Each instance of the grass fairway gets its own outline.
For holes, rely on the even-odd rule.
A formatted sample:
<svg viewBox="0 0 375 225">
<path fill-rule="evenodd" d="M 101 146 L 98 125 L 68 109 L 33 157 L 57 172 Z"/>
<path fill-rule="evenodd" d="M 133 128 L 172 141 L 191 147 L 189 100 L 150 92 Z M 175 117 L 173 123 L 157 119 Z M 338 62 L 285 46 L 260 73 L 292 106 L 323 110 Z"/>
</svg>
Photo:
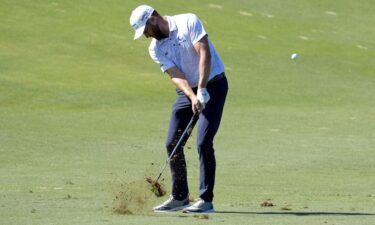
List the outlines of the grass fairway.
<svg viewBox="0 0 375 225">
<path fill-rule="evenodd" d="M 171 15 L 186 12 L 193 12 L 199 15 L 226 66 L 230 89 L 221 129 L 216 139 L 217 179 L 215 190 L 215 206 L 219 213 L 206 216 L 192 216 L 179 213 L 157 214 L 150 212 L 151 207 L 164 200 L 151 196 L 143 180 L 145 176 L 156 176 L 165 161 L 164 141 L 171 107 L 175 93 L 170 81 L 149 58 L 147 50 L 149 40 L 132 41 L 133 31 L 128 23 L 130 12 L 140 2 L 113 0 L 108 1 L 90 0 L 71 1 L 27 0 L 0 0 L 0 224 L 80 224 L 242 224 L 313 225 L 317 224 L 342 225 L 373 225 L 375 220 L 375 14 L 374 0 L 283 0 L 155 1 L 147 1 L 162 14 Z M 194 133 L 186 148 L 191 197 L 198 196 L 198 164 Z M 117 214 L 114 209 L 129 207 L 133 214 L 128 215 Z M 169 172 L 164 174 L 166 187 L 170 191 Z M 268 200 L 273 203 L 274 207 L 260 207 L 261 203 Z M 291 60 L 290 55 L 296 51 L 301 57 L 297 60 Z"/>
</svg>

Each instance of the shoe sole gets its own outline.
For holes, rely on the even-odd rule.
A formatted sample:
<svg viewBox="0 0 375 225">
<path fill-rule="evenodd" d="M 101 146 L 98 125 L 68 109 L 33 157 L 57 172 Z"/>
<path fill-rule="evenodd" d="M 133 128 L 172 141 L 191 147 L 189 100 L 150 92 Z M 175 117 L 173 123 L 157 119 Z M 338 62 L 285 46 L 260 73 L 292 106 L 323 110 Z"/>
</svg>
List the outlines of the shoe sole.
<svg viewBox="0 0 375 225">
<path fill-rule="evenodd" d="M 189 205 L 183 205 L 185 206 L 177 207 L 172 209 L 166 210 L 152 210 L 155 212 L 159 213 L 170 212 L 174 212 L 179 211 L 185 208 L 191 206 Z"/>
<path fill-rule="evenodd" d="M 183 209 L 182 212 L 185 213 L 216 213 L 216 210 L 214 209 L 212 209 L 204 211 L 192 211 Z"/>
</svg>

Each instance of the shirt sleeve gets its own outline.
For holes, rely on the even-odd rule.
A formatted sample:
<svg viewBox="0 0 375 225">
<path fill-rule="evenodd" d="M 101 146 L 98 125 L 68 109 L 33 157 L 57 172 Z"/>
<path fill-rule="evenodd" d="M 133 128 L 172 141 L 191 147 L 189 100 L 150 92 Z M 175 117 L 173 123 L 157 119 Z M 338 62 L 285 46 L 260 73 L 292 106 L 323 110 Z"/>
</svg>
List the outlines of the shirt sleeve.
<svg viewBox="0 0 375 225">
<path fill-rule="evenodd" d="M 165 56 L 163 52 L 162 52 L 158 49 L 155 47 L 150 47 L 149 49 L 149 53 L 151 57 L 155 63 L 159 64 L 160 67 L 162 72 L 164 73 L 169 69 L 176 66 L 175 63 L 166 56 Z"/>
<path fill-rule="evenodd" d="M 201 22 L 197 16 L 193 14 L 190 14 L 188 21 L 188 29 L 191 41 L 193 45 L 203 38 L 207 34 Z"/>
</svg>

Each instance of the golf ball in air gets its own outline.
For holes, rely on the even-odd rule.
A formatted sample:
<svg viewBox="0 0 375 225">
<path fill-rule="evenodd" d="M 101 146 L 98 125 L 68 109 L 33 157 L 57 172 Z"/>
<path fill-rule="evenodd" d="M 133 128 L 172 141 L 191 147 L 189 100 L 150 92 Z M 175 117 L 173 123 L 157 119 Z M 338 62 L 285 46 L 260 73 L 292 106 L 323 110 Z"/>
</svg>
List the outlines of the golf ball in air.
<svg viewBox="0 0 375 225">
<path fill-rule="evenodd" d="M 291 55 L 291 59 L 294 60 L 298 59 L 299 57 L 300 56 L 296 53 L 294 53 Z"/>
</svg>

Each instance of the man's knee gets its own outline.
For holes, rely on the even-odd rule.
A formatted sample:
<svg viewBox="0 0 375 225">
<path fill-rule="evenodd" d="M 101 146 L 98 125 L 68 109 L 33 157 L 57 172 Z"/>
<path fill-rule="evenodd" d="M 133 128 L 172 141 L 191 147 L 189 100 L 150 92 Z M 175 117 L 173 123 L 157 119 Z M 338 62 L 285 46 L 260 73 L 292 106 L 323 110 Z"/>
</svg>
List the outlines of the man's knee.
<svg viewBox="0 0 375 225">
<path fill-rule="evenodd" d="M 202 140 L 198 140 L 197 144 L 198 152 L 201 154 L 209 154 L 214 151 L 213 148 L 213 143 L 212 141 Z"/>
</svg>

